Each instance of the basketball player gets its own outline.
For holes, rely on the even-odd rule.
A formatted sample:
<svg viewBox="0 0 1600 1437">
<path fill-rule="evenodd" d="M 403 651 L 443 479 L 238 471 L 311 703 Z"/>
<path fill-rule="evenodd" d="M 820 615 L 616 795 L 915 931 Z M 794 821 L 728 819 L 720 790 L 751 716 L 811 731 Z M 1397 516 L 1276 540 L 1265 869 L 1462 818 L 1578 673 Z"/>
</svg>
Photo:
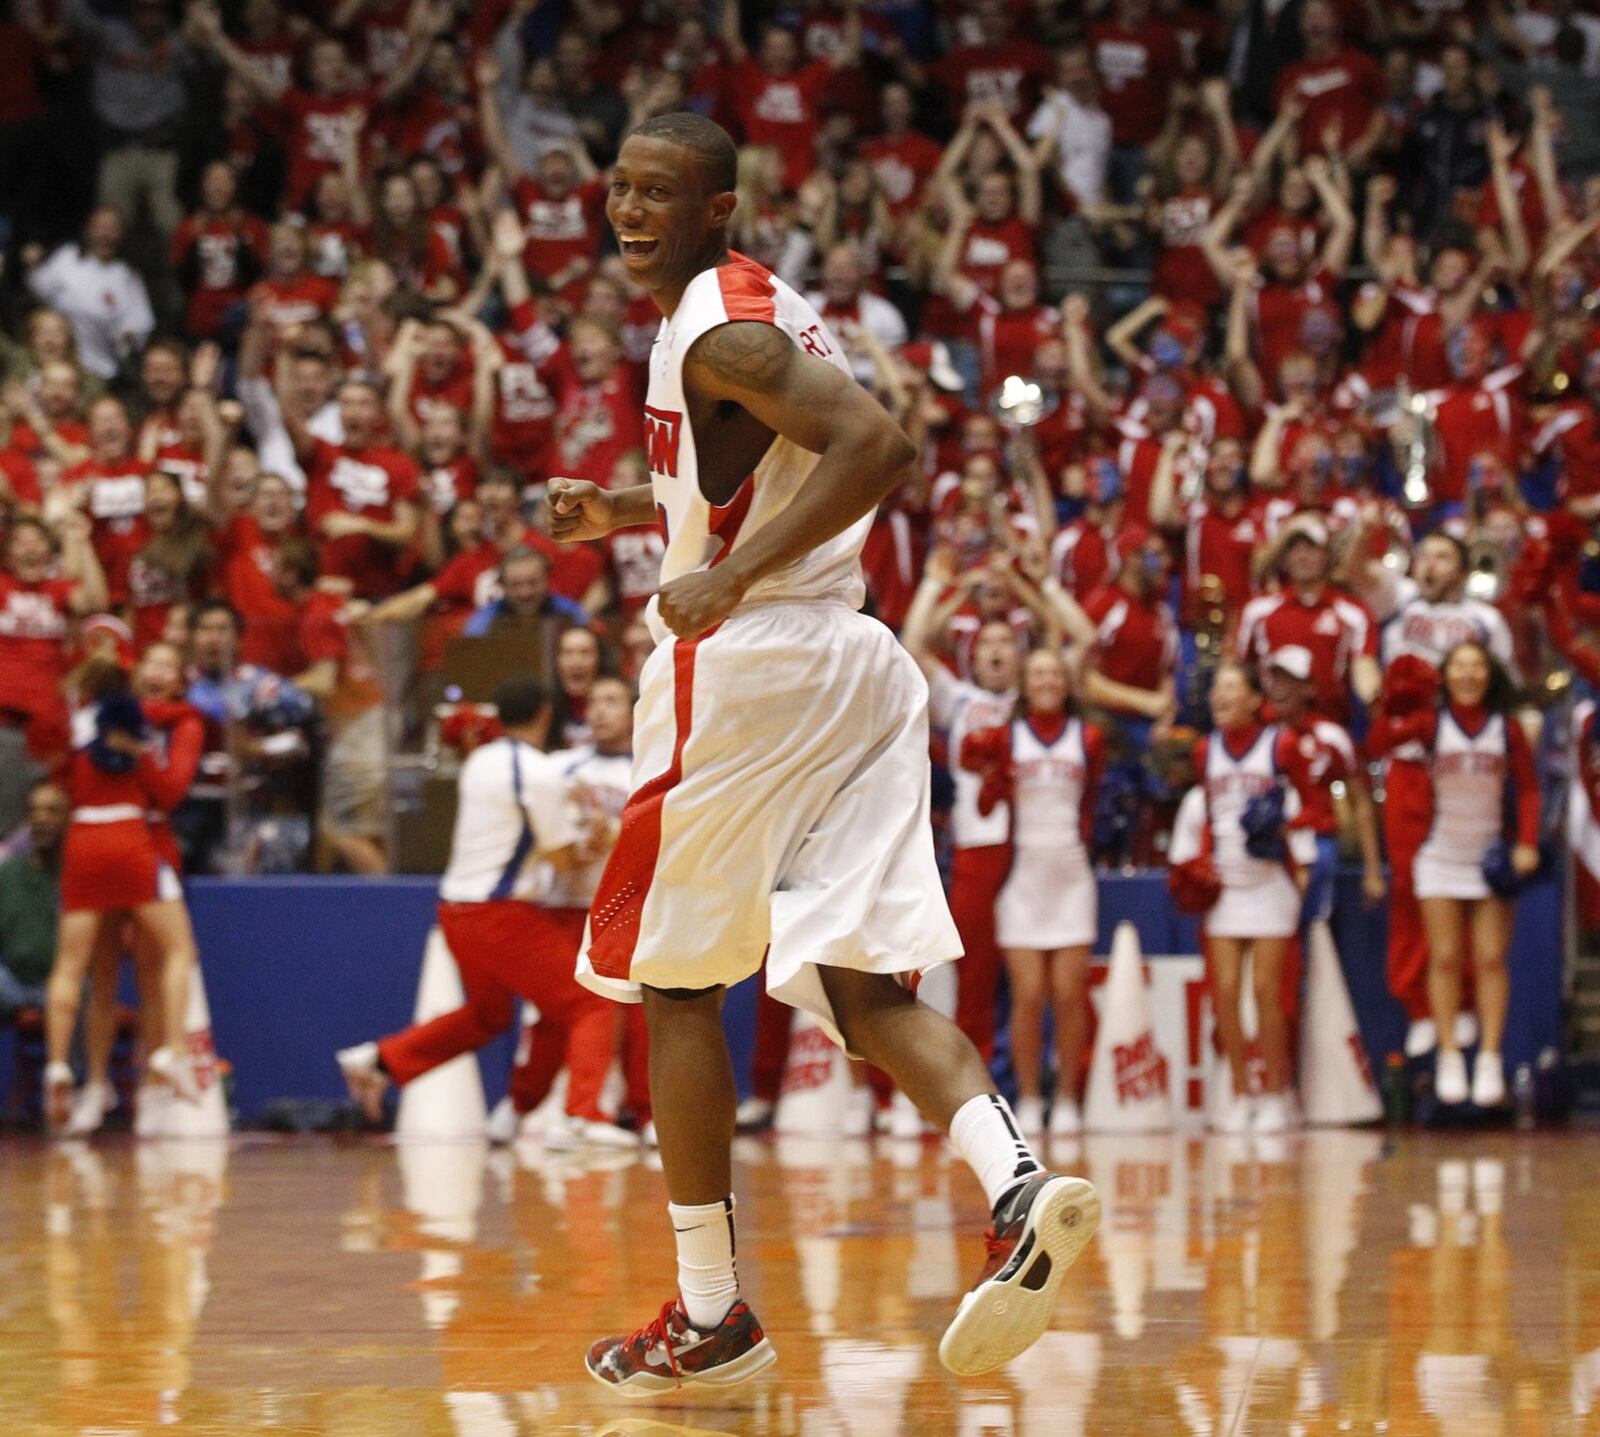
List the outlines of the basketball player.
<svg viewBox="0 0 1600 1437">
<path fill-rule="evenodd" d="M 686 1384 L 729 1387 L 768 1367 L 777 1354 L 738 1289 L 730 1157 L 737 1094 L 720 1016 L 726 988 L 766 966 L 771 994 L 809 1012 L 852 1055 L 885 1069 L 974 1168 L 994 1212 L 987 1264 L 941 1341 L 941 1360 L 956 1373 L 982 1373 L 1010 1360 L 1044 1333 L 1063 1274 L 1098 1226 L 1099 1202 L 1091 1184 L 1041 1169 L 971 1042 L 910 992 L 910 975 L 960 953 L 934 862 L 929 816 L 927 682 L 889 629 L 855 612 L 865 597 L 858 557 L 877 503 L 908 479 L 917 450 L 853 376 L 836 339 L 800 295 L 727 245 L 736 174 L 735 148 L 724 130 L 700 116 L 677 112 L 644 122 L 622 145 L 606 205 L 628 275 L 650 291 L 665 318 L 652 353 L 646 416 L 651 485 L 607 491 L 584 481 L 551 480 L 552 536 L 578 542 L 659 518 L 666 541 L 661 590 L 646 612 L 660 643 L 644 666 L 635 731 L 635 789 L 595 900 L 579 975 L 597 989 L 644 1005 L 650 1040 L 650 1085 L 678 1257 L 679 1291 L 645 1327 L 591 1345 L 586 1366 L 600 1384 L 643 1396 Z"/>
<path fill-rule="evenodd" d="M 1404 711 L 1398 697 L 1405 676 L 1425 664 L 1430 678 L 1441 669 L 1445 655 L 1458 644 L 1473 640 L 1485 646 L 1516 683 L 1512 635 L 1500 611 L 1488 603 L 1463 596 L 1469 565 L 1467 550 L 1457 538 L 1436 532 L 1419 543 L 1413 563 L 1413 579 L 1399 581 L 1398 609 L 1383 634 L 1382 655 L 1391 717 Z M 1427 989 L 1428 945 L 1412 876 L 1416 855 L 1429 836 L 1433 807 L 1426 754 L 1417 743 L 1406 743 L 1390 754 L 1386 771 L 1383 822 L 1391 870 L 1388 942 L 1388 983 L 1393 994 L 1405 1006 L 1410 1022 L 1404 1051 L 1417 1058 L 1435 1048 L 1437 1036 Z M 1469 1030 L 1457 1038 L 1472 1041 Z"/>
<path fill-rule="evenodd" d="M 570 784 L 553 758 L 540 750 L 550 724 L 551 706 L 545 687 L 532 678 L 512 678 L 500 685 L 494 700 L 505 735 L 475 750 L 462 767 L 451 857 L 440 887 L 439 925 L 460 972 L 465 1001 L 460 1008 L 381 1039 L 341 1050 L 336 1057 L 352 1097 L 373 1122 L 379 1119 L 388 1082 L 404 1085 L 458 1055 L 480 1048 L 511 1025 L 519 997 L 536 1005 L 547 1023 L 561 1032 L 570 1076 L 566 1111 L 585 1142 L 634 1147 L 637 1137 L 607 1122 L 599 1101 L 613 1046 L 615 1012 L 575 982 L 571 973 L 583 931 L 584 911 L 543 905 L 549 876 L 591 860 L 590 837 L 579 822 Z"/>
<path fill-rule="evenodd" d="M 590 688 L 584 714 L 593 742 L 580 748 L 555 752 L 550 756 L 566 779 L 574 785 L 580 806 L 594 817 L 596 830 L 588 845 L 595 858 L 551 876 L 544 907 L 575 911 L 578 930 L 589 909 L 631 788 L 633 695 L 630 685 L 618 678 L 601 676 Z M 488 1133 L 492 1141 L 509 1142 L 515 1137 L 523 1119 L 545 1099 L 566 1055 L 565 1033 L 542 1015 L 524 1032 L 523 1046 L 511 1076 L 508 1094 L 491 1116 Z M 647 1072 L 647 1044 L 641 1010 L 630 1008 L 624 1048 L 624 1066 L 629 1103 L 642 1139 L 652 1143 Z M 546 1147 L 571 1146 L 588 1136 L 584 1122 L 570 1122 L 562 1128 L 547 1129 L 543 1139 Z M 608 1067 L 614 1048 L 608 1044 L 602 1058 Z"/>
</svg>

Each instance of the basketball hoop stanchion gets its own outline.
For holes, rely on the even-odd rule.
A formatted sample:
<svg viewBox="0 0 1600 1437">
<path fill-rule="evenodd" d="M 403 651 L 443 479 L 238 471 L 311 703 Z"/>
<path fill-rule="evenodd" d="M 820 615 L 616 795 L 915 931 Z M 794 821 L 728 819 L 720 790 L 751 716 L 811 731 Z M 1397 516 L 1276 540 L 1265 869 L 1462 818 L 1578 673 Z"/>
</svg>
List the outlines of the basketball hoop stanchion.
<svg viewBox="0 0 1600 1437">
<path fill-rule="evenodd" d="M 1375 1122 L 1383 1116 L 1382 1100 L 1372 1077 L 1332 933 L 1326 921 L 1318 919 L 1310 925 L 1307 947 L 1308 970 L 1300 1036 L 1300 1094 L 1305 1121 L 1310 1125 L 1344 1126 Z"/>
<path fill-rule="evenodd" d="M 1157 1046 L 1150 1014 L 1142 951 L 1134 924 L 1122 921 L 1115 930 L 1084 1102 L 1084 1127 L 1091 1132 L 1161 1132 L 1172 1128 L 1171 1064 Z"/>
<path fill-rule="evenodd" d="M 394 1132 L 398 1140 L 418 1140 L 477 1138 L 484 1137 L 487 1113 L 481 1075 L 475 1053 L 466 1052 L 401 1088 Z M 413 1021 L 422 1023 L 463 1005 L 464 993 L 455 961 L 439 928 L 431 928 L 425 948 Z"/>
</svg>

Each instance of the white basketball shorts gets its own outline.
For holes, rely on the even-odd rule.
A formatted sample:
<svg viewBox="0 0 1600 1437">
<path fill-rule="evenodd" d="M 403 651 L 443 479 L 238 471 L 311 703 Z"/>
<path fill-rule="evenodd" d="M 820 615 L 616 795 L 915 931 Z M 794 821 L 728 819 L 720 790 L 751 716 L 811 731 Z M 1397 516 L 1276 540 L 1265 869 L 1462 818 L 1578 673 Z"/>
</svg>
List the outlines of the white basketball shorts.
<svg viewBox="0 0 1600 1437">
<path fill-rule="evenodd" d="M 577 976 L 586 986 L 622 1001 L 640 1001 L 640 988 L 696 990 L 737 983 L 766 964 L 769 993 L 814 1015 L 837 1043 L 840 1036 L 816 969 L 823 965 L 886 974 L 909 974 L 961 956 L 962 949 L 941 888 L 930 831 L 927 684 L 916 664 L 885 626 L 834 602 L 775 602 L 744 609 L 696 641 L 665 640 L 644 664 L 634 732 L 634 788 L 592 908 Z"/>
</svg>

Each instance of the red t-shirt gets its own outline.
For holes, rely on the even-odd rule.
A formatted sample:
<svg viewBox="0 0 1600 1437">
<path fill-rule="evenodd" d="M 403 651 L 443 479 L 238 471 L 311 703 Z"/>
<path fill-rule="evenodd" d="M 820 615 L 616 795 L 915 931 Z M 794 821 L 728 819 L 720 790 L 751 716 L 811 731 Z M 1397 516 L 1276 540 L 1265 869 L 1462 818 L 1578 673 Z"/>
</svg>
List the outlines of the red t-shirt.
<svg viewBox="0 0 1600 1437">
<path fill-rule="evenodd" d="M 1109 584 L 1121 566 L 1115 547 L 1116 531 L 1083 517 L 1059 529 L 1051 547 L 1051 570 L 1062 585 L 1080 603 L 1090 594 Z"/>
<path fill-rule="evenodd" d="M 92 542 L 105 574 L 113 601 L 119 603 L 125 594 L 127 565 L 149 537 L 142 522 L 145 499 L 145 483 L 150 467 L 131 456 L 113 465 L 103 465 L 92 458 L 68 471 L 63 482 L 84 487 L 86 494 L 85 510 L 92 522 Z"/>
<path fill-rule="evenodd" d="M 1336 121 L 1339 125 L 1339 149 L 1348 149 L 1364 134 L 1385 94 L 1382 70 L 1377 61 L 1362 52 L 1343 47 L 1327 59 L 1303 59 L 1284 68 L 1279 74 L 1274 91 L 1274 109 L 1280 109 L 1289 95 L 1297 95 L 1306 106 L 1300 127 L 1302 153 L 1329 153 L 1324 141 L 1324 130 Z"/>
<path fill-rule="evenodd" d="M 1183 73 L 1183 59 L 1177 40 L 1168 26 L 1154 20 L 1133 28 L 1110 21 L 1090 26 L 1087 33 L 1093 62 L 1101 80 L 1101 103 L 1111 121 L 1113 143 L 1123 146 L 1147 146 L 1158 136 L 1165 121 L 1171 88 Z"/>
<path fill-rule="evenodd" d="M 1153 292 L 1172 300 L 1184 299 L 1208 308 L 1222 303 L 1223 290 L 1202 248 L 1203 235 L 1215 213 L 1215 202 L 1211 192 L 1202 188 L 1193 188 L 1169 198 L 1159 208 L 1158 250 L 1152 276 Z"/>
<path fill-rule="evenodd" d="M 440 407 L 452 409 L 464 415 L 470 415 L 474 397 L 475 365 L 471 352 L 463 352 L 454 366 L 440 379 L 432 379 L 420 363 L 413 374 L 409 411 L 419 425 L 429 417 L 430 413 Z"/>
<path fill-rule="evenodd" d="M 126 602 L 131 611 L 135 645 L 138 651 L 159 640 L 165 628 L 170 611 L 174 605 L 193 602 L 204 597 L 209 585 L 209 576 L 202 571 L 188 584 L 146 561 L 143 553 L 134 553 L 128 564 L 126 574 Z"/>
<path fill-rule="evenodd" d="M 1201 598 L 1208 576 L 1221 582 L 1226 629 L 1231 629 L 1253 593 L 1252 559 L 1256 548 L 1266 540 L 1256 507 L 1247 503 L 1237 514 L 1227 516 L 1203 499 L 1188 505 L 1185 533 L 1181 616 L 1185 628 L 1193 628 L 1203 619 Z"/>
<path fill-rule="evenodd" d="M 513 185 L 512 194 L 521 215 L 527 239 L 523 260 L 529 271 L 547 279 L 578 258 L 593 260 L 598 250 L 606 183 L 598 178 L 579 186 L 563 199 L 550 198 L 535 180 L 524 175 Z"/>
<path fill-rule="evenodd" d="M 643 411 L 634 376 L 627 366 L 621 366 L 602 382 L 588 386 L 579 381 L 562 354 L 552 368 L 557 396 L 555 431 L 546 456 L 548 471 L 610 487 L 617 462 L 627 453 L 644 447 Z"/>
<path fill-rule="evenodd" d="M 984 294 L 993 294 L 1004 266 L 1014 260 L 1037 261 L 1037 242 L 1035 229 L 1019 216 L 1015 214 L 995 224 L 976 219 L 968 229 L 962 249 L 960 273 L 977 285 Z"/>
<path fill-rule="evenodd" d="M 1301 348 L 1301 336 L 1306 315 L 1314 309 L 1326 309 L 1337 313 L 1334 275 L 1325 269 L 1319 269 L 1298 283 L 1290 284 L 1266 280 L 1259 281 L 1252 294 L 1257 330 L 1260 363 L 1264 380 L 1271 386 L 1275 384 L 1279 364 L 1292 352 Z"/>
<path fill-rule="evenodd" d="M 1463 501 L 1470 487 L 1470 468 L 1473 457 L 1486 451 L 1494 454 L 1513 471 L 1517 469 L 1526 426 L 1526 407 L 1514 387 L 1521 370 L 1514 368 L 1495 372 L 1479 383 L 1454 385 L 1436 409 L 1435 424 L 1440 459 L 1433 477 L 1434 501 L 1439 503 Z"/>
<path fill-rule="evenodd" d="M 914 131 L 896 137 L 881 137 L 867 141 L 861 148 L 861 154 L 872 167 L 892 217 L 900 219 L 916 209 L 928 179 L 936 172 L 943 149 L 928 137 Z"/>
<path fill-rule="evenodd" d="M 1032 372 L 1037 351 L 1042 342 L 1061 333 L 1060 313 L 1050 306 L 1036 305 L 1027 310 L 1006 310 L 987 296 L 982 296 L 977 307 L 975 324 L 980 351 L 983 394 L 988 397 L 1009 375 L 1026 376 Z"/>
<path fill-rule="evenodd" d="M 444 516 L 458 503 L 473 496 L 478 480 L 478 464 L 471 454 L 464 453 L 445 464 L 429 468 L 422 474 L 422 491 L 428 505 L 436 515 Z"/>
<path fill-rule="evenodd" d="M 72 602 L 78 586 L 69 580 L 54 578 L 27 585 L 0 570 L 0 708 L 32 715 L 64 715 L 65 703 L 61 688 L 67 669 L 66 646 Z"/>
<path fill-rule="evenodd" d="M 250 298 L 252 305 L 259 308 L 263 318 L 277 334 L 295 325 L 308 323 L 331 313 L 338 303 L 339 295 L 338 285 L 331 279 L 321 275 L 308 274 L 289 278 L 269 277 L 252 288 Z"/>
<path fill-rule="evenodd" d="M 1353 660 L 1362 655 L 1377 657 L 1378 627 L 1366 605 L 1335 589 L 1326 586 L 1311 601 L 1287 591 L 1262 596 L 1248 603 L 1241 618 L 1236 643 L 1240 657 L 1263 664 L 1272 652 L 1287 646 L 1302 646 L 1311 652 L 1317 692 L 1317 710 L 1320 715 L 1342 722 L 1350 708 L 1350 676 Z"/>
<path fill-rule="evenodd" d="M 25 506 L 36 507 L 42 502 L 42 491 L 36 467 L 28 455 L 16 449 L 0 450 L 0 477 L 14 501 Z"/>
<path fill-rule="evenodd" d="M 196 214 L 184 219 L 173 235 L 169 256 L 188 293 L 185 326 L 190 336 L 212 338 L 220 334 L 226 312 L 245 297 L 246 290 L 265 264 L 269 236 L 265 224 L 256 216 L 240 213 L 227 216 Z"/>
<path fill-rule="evenodd" d="M 1098 631 L 1093 655 L 1095 667 L 1109 680 L 1144 690 L 1155 689 L 1166 675 L 1173 673 L 1178 653 L 1178 631 L 1168 605 L 1160 600 L 1141 600 L 1116 585 L 1096 589 L 1084 602 L 1083 609 Z"/>
<path fill-rule="evenodd" d="M 11 20 L 0 20 L 0 125 L 8 125 L 37 118 L 46 112 L 38 72 L 45 53 L 33 31 L 26 26 Z"/>
<path fill-rule="evenodd" d="M 213 530 L 213 546 L 217 556 L 214 574 L 215 588 L 245 619 L 240 649 L 241 662 L 260 665 L 278 674 L 293 672 L 298 614 L 298 608 L 280 595 L 273 581 L 272 573 L 277 541 L 267 535 L 252 515 L 240 513 Z"/>
<path fill-rule="evenodd" d="M 401 588 L 397 548 L 362 535 L 348 535 L 333 540 L 320 537 L 319 523 L 332 512 L 344 512 L 384 522 L 393 520 L 399 503 L 419 503 L 420 476 L 416 463 L 402 451 L 376 445 L 358 451 L 316 440 L 306 465 L 306 522 L 319 543 L 324 575 L 350 579 L 357 597 L 371 599 L 387 597 Z"/>
<path fill-rule="evenodd" d="M 1590 496 L 1600 491 L 1600 418 L 1593 405 L 1584 400 L 1562 406 L 1544 425 L 1531 442 L 1535 454 L 1554 454 L 1559 464 L 1559 492 L 1564 500 Z"/>
<path fill-rule="evenodd" d="M 745 144 L 776 147 L 783 159 L 785 184 L 797 190 L 814 168 L 814 141 L 820 125 L 817 103 L 832 78 L 832 68 L 827 61 L 815 61 L 782 78 L 772 77 L 752 58 L 731 69 L 731 97 Z"/>
<path fill-rule="evenodd" d="M 322 175 L 342 170 L 350 131 L 361 132 L 378 101 L 375 90 L 354 90 L 333 97 L 293 89 L 284 93 L 278 105 L 287 120 L 289 161 L 285 200 L 287 209 L 300 209 L 305 205 Z"/>
<path fill-rule="evenodd" d="M 952 111 L 959 112 L 974 101 L 1000 101 L 1014 122 L 1029 115 L 1037 104 L 1040 88 L 1048 79 L 1052 68 L 1049 53 L 1031 41 L 1011 40 L 999 45 L 960 45 L 927 67 L 936 84 L 944 91 Z"/>
</svg>

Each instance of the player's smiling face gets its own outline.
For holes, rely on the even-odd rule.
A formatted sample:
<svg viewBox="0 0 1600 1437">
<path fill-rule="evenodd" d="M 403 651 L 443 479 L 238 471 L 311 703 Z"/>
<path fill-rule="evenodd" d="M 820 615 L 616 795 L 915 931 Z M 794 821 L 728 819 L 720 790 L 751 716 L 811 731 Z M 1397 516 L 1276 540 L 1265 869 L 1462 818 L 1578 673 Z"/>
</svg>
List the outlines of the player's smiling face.
<svg viewBox="0 0 1600 1437">
<path fill-rule="evenodd" d="M 686 147 L 665 139 L 637 136 L 626 139 L 613 171 L 606 208 L 607 217 L 617 237 L 623 263 L 629 276 L 655 294 L 684 287 L 697 273 L 715 263 L 725 249 L 727 224 L 736 202 L 733 193 L 711 194 L 701 161 Z"/>
</svg>

